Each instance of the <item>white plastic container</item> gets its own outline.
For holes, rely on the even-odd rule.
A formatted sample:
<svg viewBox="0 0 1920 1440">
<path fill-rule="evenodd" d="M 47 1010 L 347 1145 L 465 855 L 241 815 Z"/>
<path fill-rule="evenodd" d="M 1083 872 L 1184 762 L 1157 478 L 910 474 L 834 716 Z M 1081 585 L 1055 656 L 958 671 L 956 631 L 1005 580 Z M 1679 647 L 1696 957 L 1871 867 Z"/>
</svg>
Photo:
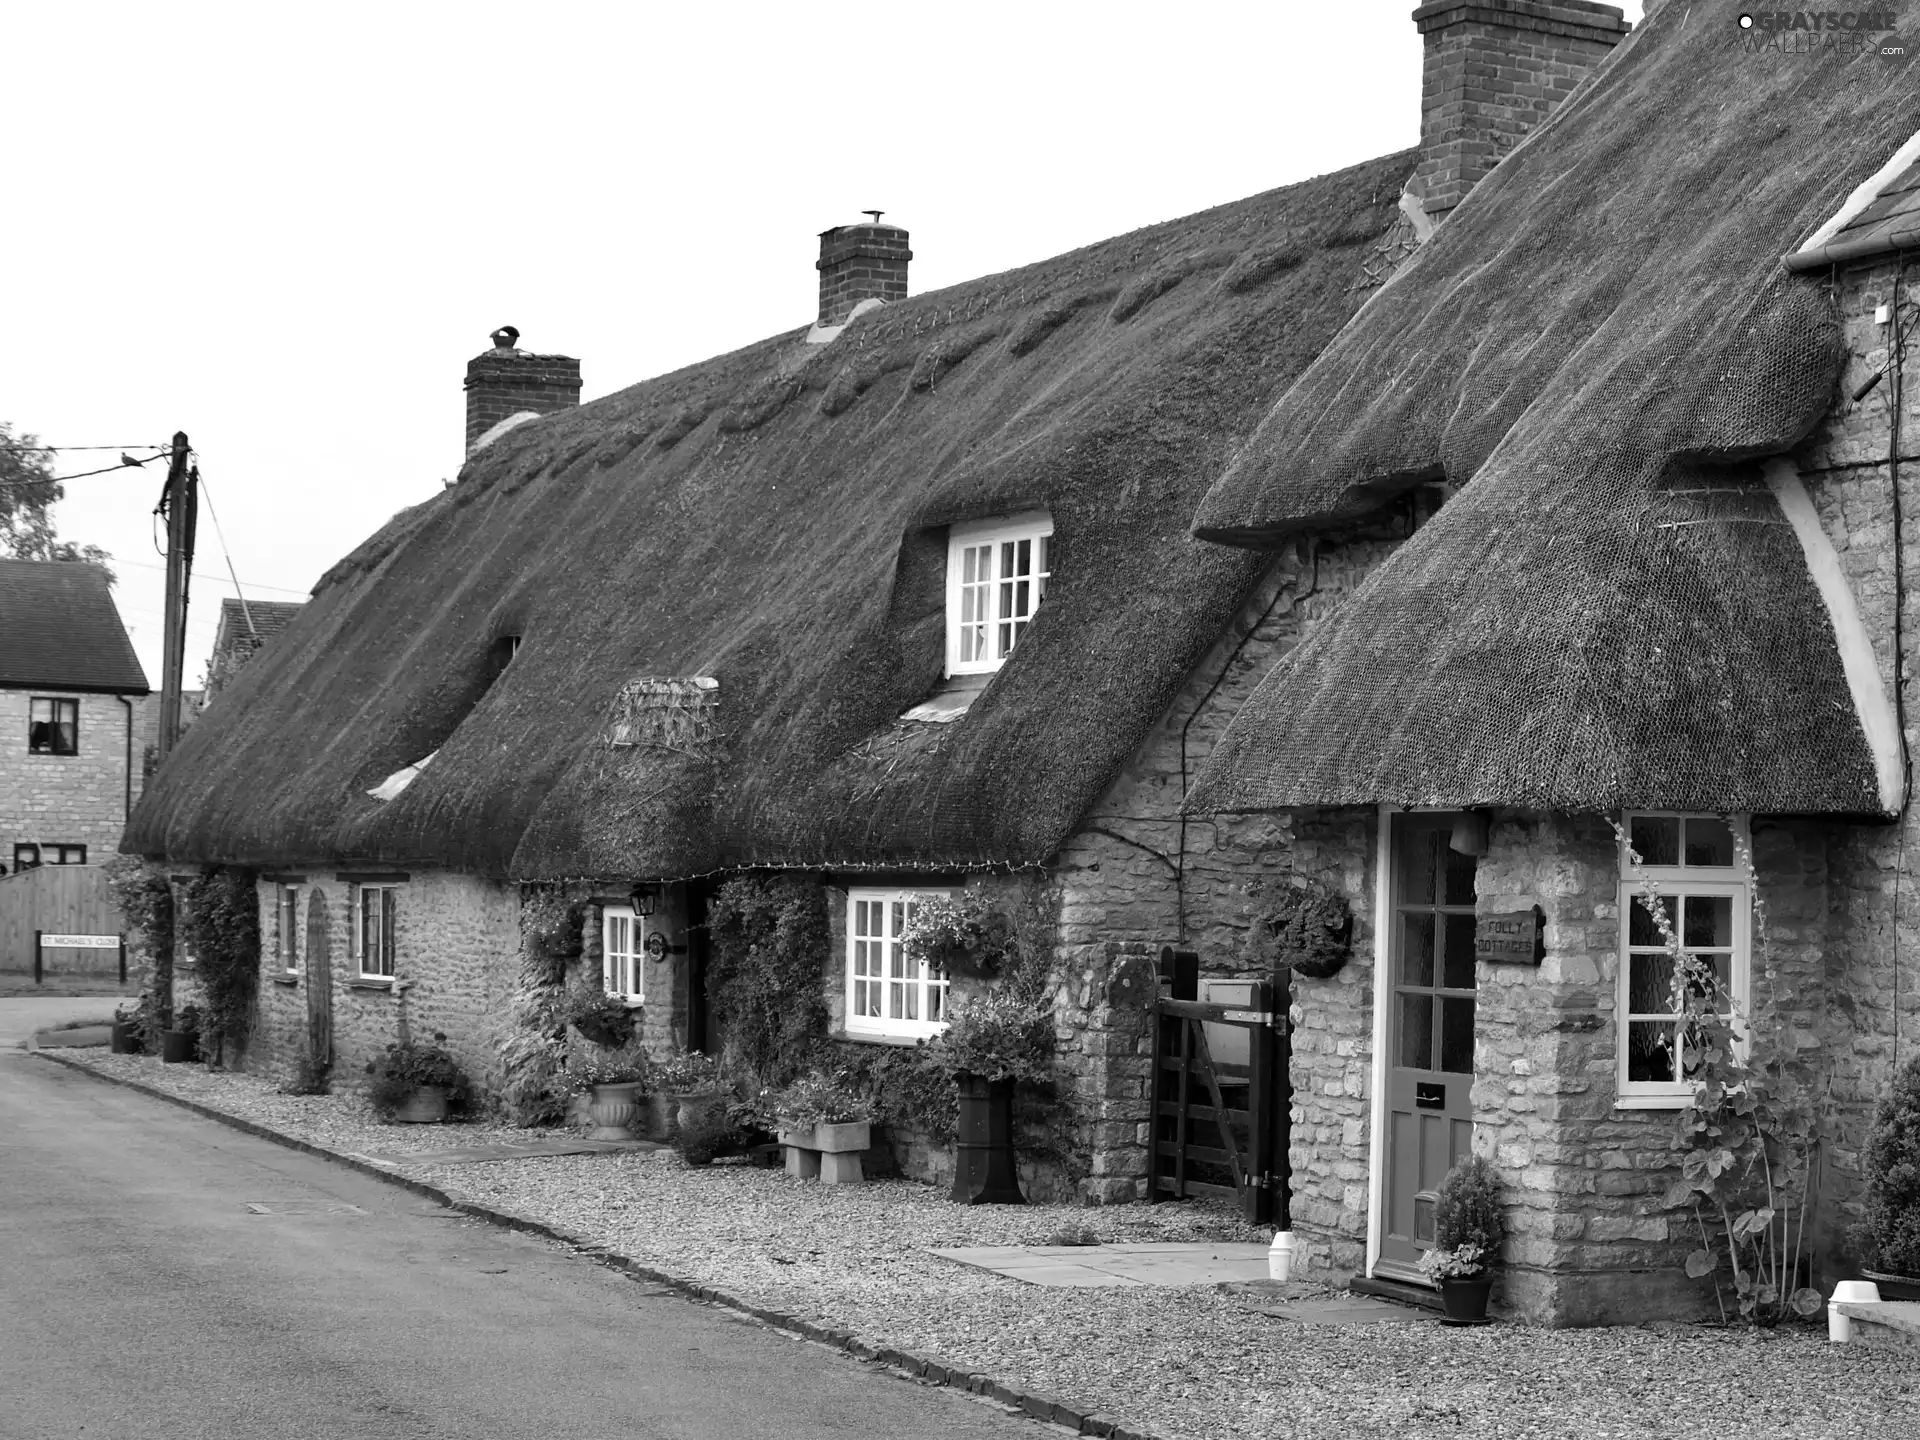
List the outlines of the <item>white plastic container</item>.
<svg viewBox="0 0 1920 1440">
<path fill-rule="evenodd" d="M 1295 1247 L 1293 1233 L 1289 1231 L 1277 1231 L 1270 1247 L 1268 1260 L 1270 1280 L 1285 1284 L 1290 1277 Z"/>
<path fill-rule="evenodd" d="M 1875 1282 L 1860 1280 L 1838 1281 L 1828 1306 L 1829 1340 L 1834 1343 L 1847 1343 L 1851 1337 L 1851 1319 L 1833 1308 L 1835 1303 L 1880 1303 L 1880 1296 Z"/>
</svg>

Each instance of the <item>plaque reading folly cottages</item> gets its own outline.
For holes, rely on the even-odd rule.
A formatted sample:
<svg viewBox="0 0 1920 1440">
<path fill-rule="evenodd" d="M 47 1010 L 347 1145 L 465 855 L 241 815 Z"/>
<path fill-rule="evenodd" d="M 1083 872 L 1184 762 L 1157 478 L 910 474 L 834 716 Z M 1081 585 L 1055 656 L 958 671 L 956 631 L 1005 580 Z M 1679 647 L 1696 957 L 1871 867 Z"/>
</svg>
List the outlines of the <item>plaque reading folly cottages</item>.
<svg viewBox="0 0 1920 1440">
<path fill-rule="evenodd" d="M 1538 964 L 1543 957 L 1541 939 L 1542 912 L 1537 907 L 1525 911 L 1497 913 L 1477 917 L 1474 946 L 1476 960 L 1494 963 Z"/>
</svg>

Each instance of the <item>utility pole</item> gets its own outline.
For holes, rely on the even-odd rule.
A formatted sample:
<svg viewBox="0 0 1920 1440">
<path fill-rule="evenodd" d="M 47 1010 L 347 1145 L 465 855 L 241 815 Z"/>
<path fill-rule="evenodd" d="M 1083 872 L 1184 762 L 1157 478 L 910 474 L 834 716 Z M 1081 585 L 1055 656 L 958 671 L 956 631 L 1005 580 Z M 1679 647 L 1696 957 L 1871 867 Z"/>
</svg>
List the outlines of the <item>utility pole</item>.
<svg viewBox="0 0 1920 1440">
<path fill-rule="evenodd" d="M 190 465 L 190 449 L 185 431 L 173 436 L 170 469 L 159 508 L 168 524 L 163 671 L 160 720 L 157 748 L 158 760 L 163 763 L 178 741 L 181 730 L 182 692 L 189 582 L 197 516 L 197 468 Z"/>
</svg>

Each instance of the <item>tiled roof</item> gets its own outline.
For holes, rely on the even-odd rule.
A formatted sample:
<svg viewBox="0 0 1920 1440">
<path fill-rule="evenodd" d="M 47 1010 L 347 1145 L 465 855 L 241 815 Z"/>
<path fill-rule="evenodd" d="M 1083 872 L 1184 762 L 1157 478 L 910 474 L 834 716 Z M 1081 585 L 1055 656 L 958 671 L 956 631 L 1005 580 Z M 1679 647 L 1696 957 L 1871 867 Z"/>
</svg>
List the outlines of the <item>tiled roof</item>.
<svg viewBox="0 0 1920 1440">
<path fill-rule="evenodd" d="M 1787 258 L 1788 269 L 1799 271 L 1846 263 L 1898 251 L 1920 249 L 1920 154 L 1914 154 L 1915 144 L 1911 142 L 1901 153 L 1909 163 L 1894 166 L 1892 173 L 1882 181 L 1873 200 L 1819 244 L 1811 244 Z"/>
<path fill-rule="evenodd" d="M 0 687 L 41 687 L 144 695 L 150 689 L 112 598 L 106 571 L 95 564 L 0 559 Z"/>
<path fill-rule="evenodd" d="M 223 649 L 234 640 L 252 637 L 263 642 L 284 629 L 302 608 L 302 602 L 281 602 L 250 600 L 243 605 L 237 597 L 222 598 L 219 626 L 215 649 Z"/>
</svg>

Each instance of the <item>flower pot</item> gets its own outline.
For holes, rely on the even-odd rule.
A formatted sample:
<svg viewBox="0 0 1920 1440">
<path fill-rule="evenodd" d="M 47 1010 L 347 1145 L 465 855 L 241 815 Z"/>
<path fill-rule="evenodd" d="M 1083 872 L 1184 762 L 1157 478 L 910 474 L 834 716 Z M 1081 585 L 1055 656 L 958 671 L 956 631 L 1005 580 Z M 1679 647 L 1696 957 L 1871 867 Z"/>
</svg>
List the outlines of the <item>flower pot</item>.
<svg viewBox="0 0 1920 1440">
<path fill-rule="evenodd" d="M 1449 1277 L 1439 1281 L 1444 1311 L 1443 1324 L 1454 1326 L 1490 1324 L 1487 1312 L 1493 1278 L 1490 1272 L 1468 1277 Z"/>
<path fill-rule="evenodd" d="M 590 1091 L 584 1089 L 575 1092 L 569 1097 L 563 1121 L 566 1128 L 590 1128 L 594 1123 L 590 1114 L 591 1096 Z"/>
<path fill-rule="evenodd" d="M 169 1030 L 161 1031 L 161 1057 L 164 1063 L 183 1063 L 196 1059 L 197 1043 L 197 1031 Z"/>
<path fill-rule="evenodd" d="M 804 1179 L 817 1178 L 828 1184 L 863 1183 L 865 1177 L 861 1156 L 871 1145 L 871 1122 L 866 1122 L 821 1123 L 804 1129 L 778 1131 L 779 1142 L 786 1147 L 786 1168 L 789 1175 Z"/>
<path fill-rule="evenodd" d="M 112 1023 L 110 1034 L 110 1053 L 119 1054 L 135 1054 L 142 1052 L 138 1037 L 138 1029 L 133 1023 L 116 1021 Z"/>
<path fill-rule="evenodd" d="M 398 1123 L 440 1123 L 446 1120 L 449 1109 L 447 1088 L 436 1086 L 417 1086 L 393 1112 L 393 1118 Z"/>
<path fill-rule="evenodd" d="M 593 1140 L 625 1141 L 635 1139 L 631 1124 L 637 1112 L 641 1081 L 610 1083 L 592 1086 L 589 1113 L 594 1127 L 585 1138 Z"/>
<path fill-rule="evenodd" d="M 964 1071 L 954 1077 L 959 1100 L 955 1147 L 955 1176 L 949 1199 L 964 1204 L 1026 1204 L 1019 1188 L 1012 1136 L 1013 1079 L 990 1080 Z"/>
<path fill-rule="evenodd" d="M 1880 1299 L 1884 1301 L 1920 1301 L 1920 1277 L 1898 1275 L 1863 1269 L 1860 1274 L 1877 1285 Z"/>
</svg>

